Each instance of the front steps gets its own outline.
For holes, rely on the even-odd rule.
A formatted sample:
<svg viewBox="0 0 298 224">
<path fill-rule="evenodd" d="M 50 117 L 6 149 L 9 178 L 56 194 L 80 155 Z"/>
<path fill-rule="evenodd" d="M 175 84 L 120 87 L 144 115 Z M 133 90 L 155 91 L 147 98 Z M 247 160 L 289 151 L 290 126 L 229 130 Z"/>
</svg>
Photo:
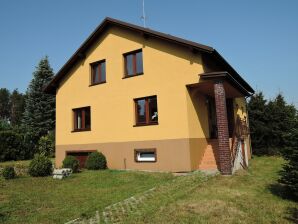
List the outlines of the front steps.
<svg viewBox="0 0 298 224">
<path fill-rule="evenodd" d="M 218 150 L 218 140 L 216 139 L 208 139 L 207 141 L 207 145 L 202 159 L 200 164 L 199 167 L 200 170 L 218 170 L 218 168 L 216 160 L 217 156 L 216 153 Z"/>
</svg>

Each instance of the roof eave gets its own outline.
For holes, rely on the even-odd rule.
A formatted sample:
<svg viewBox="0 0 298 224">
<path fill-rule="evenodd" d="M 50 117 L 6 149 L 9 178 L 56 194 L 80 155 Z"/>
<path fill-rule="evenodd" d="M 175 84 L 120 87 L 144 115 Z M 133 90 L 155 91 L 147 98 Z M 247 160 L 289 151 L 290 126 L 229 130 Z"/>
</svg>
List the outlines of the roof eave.
<svg viewBox="0 0 298 224">
<path fill-rule="evenodd" d="M 214 48 L 214 52 L 213 53 L 216 58 L 218 58 L 218 60 L 225 64 L 228 68 L 233 74 L 233 75 L 237 76 L 236 78 L 245 88 L 246 89 L 251 93 L 253 94 L 255 92 L 253 88 L 245 81 L 231 65 L 222 57 L 220 53 L 218 53 Z"/>
<path fill-rule="evenodd" d="M 56 94 L 56 89 L 60 81 L 71 67 L 79 60 L 85 57 L 86 50 L 88 49 L 89 45 L 93 43 L 93 42 L 108 25 L 115 25 L 119 26 L 139 32 L 145 35 L 161 39 L 187 47 L 193 50 L 213 55 L 217 60 L 221 61 L 224 65 L 228 67 L 227 70 L 231 71 L 242 84 L 247 89 L 251 92 L 255 92 L 249 85 L 233 68 L 216 50 L 211 47 L 186 40 L 156 31 L 155 31 L 135 25 L 131 24 L 111 18 L 106 17 L 100 25 L 96 27 L 96 28 L 91 34 L 81 45 L 78 49 L 63 66 L 57 73 L 53 80 L 43 89 L 47 93 Z"/>
</svg>

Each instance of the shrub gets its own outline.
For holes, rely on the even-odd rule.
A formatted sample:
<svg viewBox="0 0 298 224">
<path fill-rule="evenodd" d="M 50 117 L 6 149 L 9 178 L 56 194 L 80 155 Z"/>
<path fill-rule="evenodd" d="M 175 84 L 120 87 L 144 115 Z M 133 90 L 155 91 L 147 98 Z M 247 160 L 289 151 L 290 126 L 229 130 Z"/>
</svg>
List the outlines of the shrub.
<svg viewBox="0 0 298 224">
<path fill-rule="evenodd" d="M 73 156 L 66 156 L 64 160 L 63 161 L 63 168 L 71 168 L 74 173 L 79 171 L 79 161 Z"/>
<path fill-rule="evenodd" d="M 1 119 L 0 120 L 0 131 L 6 131 L 11 129 L 11 126 L 7 120 Z"/>
<path fill-rule="evenodd" d="M 19 134 L 12 130 L 8 130 L 6 131 L 0 131 L 0 161 L 16 160 L 23 159 L 22 156 L 22 138 Z"/>
<path fill-rule="evenodd" d="M 23 150 L 25 154 L 24 157 L 24 159 L 31 159 L 35 156 L 34 155 L 38 153 L 38 144 L 37 144 L 40 138 L 40 137 L 36 135 L 33 131 L 28 128 L 22 128 L 23 134 L 23 143 L 22 141 L 23 146 Z"/>
<path fill-rule="evenodd" d="M 3 169 L 2 174 L 2 175 L 6 180 L 15 178 L 16 177 L 16 173 L 13 167 L 11 166 L 7 166 Z"/>
<path fill-rule="evenodd" d="M 34 177 L 41 176 L 47 176 L 52 174 L 52 163 L 50 159 L 43 154 L 36 154 L 31 162 L 30 161 L 28 174 Z"/>
<path fill-rule="evenodd" d="M 46 135 L 41 137 L 38 142 L 38 153 L 43 153 L 47 156 L 54 157 L 54 151 L 55 147 L 54 136 L 52 132 L 50 132 L 50 133 Z"/>
<path fill-rule="evenodd" d="M 92 152 L 88 157 L 86 161 L 86 168 L 91 170 L 106 169 L 107 165 L 105 164 L 107 164 L 105 156 L 102 153 L 98 152 Z"/>
</svg>

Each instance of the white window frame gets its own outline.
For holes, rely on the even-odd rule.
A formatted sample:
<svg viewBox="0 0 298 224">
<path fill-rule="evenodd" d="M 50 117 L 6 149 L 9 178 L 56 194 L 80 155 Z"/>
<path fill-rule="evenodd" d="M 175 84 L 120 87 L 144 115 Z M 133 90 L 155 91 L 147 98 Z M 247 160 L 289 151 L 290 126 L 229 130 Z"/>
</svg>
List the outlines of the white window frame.
<svg viewBox="0 0 298 224">
<path fill-rule="evenodd" d="M 135 161 L 138 162 L 156 162 L 157 158 L 156 149 L 135 149 Z M 151 157 L 142 157 L 143 152 L 144 154 L 147 153 L 151 153 L 154 155 Z"/>
</svg>

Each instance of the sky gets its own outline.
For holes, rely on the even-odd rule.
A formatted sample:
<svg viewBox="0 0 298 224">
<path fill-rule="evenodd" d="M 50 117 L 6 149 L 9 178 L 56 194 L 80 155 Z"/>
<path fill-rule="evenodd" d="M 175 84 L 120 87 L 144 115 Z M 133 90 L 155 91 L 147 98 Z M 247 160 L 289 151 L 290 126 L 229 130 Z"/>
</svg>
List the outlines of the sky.
<svg viewBox="0 0 298 224">
<path fill-rule="evenodd" d="M 261 90 L 267 98 L 274 98 L 278 92 L 282 92 L 288 102 L 298 105 L 298 0 L 209 0 L 145 0 L 146 24 L 148 28 L 152 29 L 214 47 L 238 72 L 255 90 Z M 0 88 L 17 89 L 22 92 L 26 90 L 36 66 L 41 58 L 47 55 L 54 72 L 57 72 L 105 17 L 111 17 L 142 26 L 142 0 L 53 0 L 49 1 L 41 0 L 0 0 Z"/>
</svg>

